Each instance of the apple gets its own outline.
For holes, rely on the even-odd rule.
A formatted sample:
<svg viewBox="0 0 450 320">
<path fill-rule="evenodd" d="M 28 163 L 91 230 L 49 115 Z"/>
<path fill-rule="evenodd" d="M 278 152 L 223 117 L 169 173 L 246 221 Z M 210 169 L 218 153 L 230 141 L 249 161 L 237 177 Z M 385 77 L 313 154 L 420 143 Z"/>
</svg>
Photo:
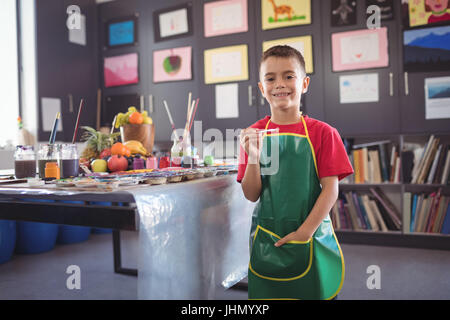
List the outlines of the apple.
<svg viewBox="0 0 450 320">
<path fill-rule="evenodd" d="M 111 172 L 122 171 L 126 171 L 128 168 L 128 161 L 125 157 L 116 155 L 112 155 L 107 162 L 107 166 L 108 168 Z"/>
<path fill-rule="evenodd" d="M 103 159 L 109 156 L 111 156 L 111 148 L 106 148 L 102 150 L 99 156 L 100 159 Z"/>
<path fill-rule="evenodd" d="M 106 161 L 102 159 L 96 159 L 91 162 L 91 168 L 93 172 L 107 172 L 108 168 L 107 161 Z"/>
</svg>

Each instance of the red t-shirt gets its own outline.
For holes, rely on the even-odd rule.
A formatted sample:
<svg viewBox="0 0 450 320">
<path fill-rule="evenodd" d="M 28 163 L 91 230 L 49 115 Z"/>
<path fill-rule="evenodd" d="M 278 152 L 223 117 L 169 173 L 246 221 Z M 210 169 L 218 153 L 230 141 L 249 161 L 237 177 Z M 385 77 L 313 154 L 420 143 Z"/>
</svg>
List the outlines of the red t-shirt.
<svg viewBox="0 0 450 320">
<path fill-rule="evenodd" d="M 337 130 L 324 122 L 303 115 L 307 127 L 309 136 L 315 153 L 319 178 L 336 175 L 340 180 L 353 173 L 353 169 L 350 162 L 341 138 Z M 268 129 L 274 129 L 279 128 L 280 133 L 288 132 L 306 135 L 303 122 L 287 125 L 277 125 L 270 121 Z M 244 176 L 247 165 L 248 157 L 241 145 L 240 150 L 238 172 L 237 181 L 241 182 Z M 267 116 L 250 126 L 251 128 L 264 129 L 270 118 L 271 117 Z"/>
</svg>

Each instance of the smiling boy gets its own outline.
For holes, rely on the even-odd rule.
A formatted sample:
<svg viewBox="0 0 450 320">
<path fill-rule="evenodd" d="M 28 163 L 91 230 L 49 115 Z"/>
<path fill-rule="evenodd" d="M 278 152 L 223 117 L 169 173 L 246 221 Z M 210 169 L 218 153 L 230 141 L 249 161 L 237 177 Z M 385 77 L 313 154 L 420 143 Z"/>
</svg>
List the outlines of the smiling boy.
<svg viewBox="0 0 450 320">
<path fill-rule="evenodd" d="M 237 181 L 241 183 L 244 195 L 249 201 L 258 202 L 253 213 L 251 236 L 251 253 L 248 277 L 250 299 L 330 299 L 335 298 L 342 286 L 345 270 L 342 252 L 333 230 L 329 213 L 338 196 L 338 181 L 353 172 L 341 139 L 337 130 L 325 123 L 308 117 L 300 111 L 301 95 L 307 92 L 310 80 L 305 71 L 305 61 L 300 52 L 288 46 L 275 46 L 266 51 L 261 60 L 259 89 L 270 105 L 271 116 L 267 116 L 241 132 L 240 140 L 241 146 L 240 162 Z M 266 174 L 266 168 L 274 165 L 274 161 L 278 161 L 278 171 Z M 272 160 L 268 155 L 273 148 L 277 148 L 279 157 Z M 276 133 L 261 134 L 260 130 L 277 129 Z"/>
</svg>

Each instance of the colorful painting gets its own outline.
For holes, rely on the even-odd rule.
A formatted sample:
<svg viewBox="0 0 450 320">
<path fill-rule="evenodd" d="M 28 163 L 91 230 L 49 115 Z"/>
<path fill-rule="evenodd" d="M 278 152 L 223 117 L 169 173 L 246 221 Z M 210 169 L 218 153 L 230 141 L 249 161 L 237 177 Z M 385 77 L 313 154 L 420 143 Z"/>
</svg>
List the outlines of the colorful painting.
<svg viewBox="0 0 450 320">
<path fill-rule="evenodd" d="M 248 65 L 248 49 L 247 45 L 236 45 L 238 46 L 233 46 L 204 50 L 205 76 L 205 83 L 207 84 L 242 81 L 248 80 L 249 76 Z"/>
<path fill-rule="evenodd" d="M 342 26 L 355 25 L 356 23 L 356 18 L 357 4 L 356 0 L 331 0 L 331 26 L 334 27 Z"/>
<path fill-rule="evenodd" d="M 278 45 L 288 45 L 296 49 L 301 52 L 305 60 L 306 73 L 311 75 L 314 71 L 313 62 L 312 36 L 308 35 L 309 36 L 286 38 L 263 42 L 263 52 L 272 47 Z"/>
<path fill-rule="evenodd" d="M 136 43 L 136 37 L 137 21 L 133 18 L 122 20 L 123 21 L 110 22 L 108 25 L 108 47 L 114 47 L 128 45 L 132 45 Z"/>
<path fill-rule="evenodd" d="M 408 6 L 409 20 L 409 27 L 413 27 L 437 23 L 446 23 L 450 24 L 450 0 L 413 0 L 405 1 L 407 0 L 402 0 L 402 6 Z"/>
<path fill-rule="evenodd" d="M 376 29 L 359 30 L 332 34 L 332 51 L 333 71 L 355 70 L 382 67 L 388 66 L 389 62 L 388 50 L 387 27 Z"/>
<path fill-rule="evenodd" d="M 153 51 L 153 83 L 162 82 L 173 81 L 188 80 L 192 79 L 192 71 L 191 67 L 192 55 L 192 47 L 188 46 L 189 47 L 183 47 L 164 50 Z"/>
<path fill-rule="evenodd" d="M 192 33 L 192 3 L 189 2 L 185 4 L 169 8 L 167 8 L 153 12 L 154 30 L 155 41 L 158 42 L 159 41 L 177 38 L 193 34 Z"/>
<path fill-rule="evenodd" d="M 210 37 L 243 32 L 248 32 L 248 9 L 247 0 L 227 0 L 225 1 L 217 1 L 206 3 L 204 5 L 204 21 L 205 37 Z"/>
<path fill-rule="evenodd" d="M 404 32 L 404 71 L 411 72 L 422 72 L 443 71 L 450 70 L 450 26 L 445 26 L 443 27 L 435 27 L 420 29 L 409 30 Z"/>
<path fill-rule="evenodd" d="M 262 29 L 264 30 L 294 26 L 299 25 L 311 24 L 311 0 L 261 0 L 262 16 Z"/>
<path fill-rule="evenodd" d="M 111 87 L 139 83 L 138 68 L 138 53 L 133 53 L 119 56 L 109 57 L 104 59 L 104 80 L 106 88 Z"/>
</svg>

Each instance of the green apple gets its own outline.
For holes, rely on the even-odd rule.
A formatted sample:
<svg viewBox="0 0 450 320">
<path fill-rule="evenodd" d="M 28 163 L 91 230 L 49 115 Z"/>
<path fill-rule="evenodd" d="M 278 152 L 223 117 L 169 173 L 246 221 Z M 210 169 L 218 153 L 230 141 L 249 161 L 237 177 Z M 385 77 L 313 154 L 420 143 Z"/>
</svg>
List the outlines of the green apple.
<svg viewBox="0 0 450 320">
<path fill-rule="evenodd" d="M 107 161 L 102 159 L 96 159 L 91 162 L 91 167 L 94 173 L 95 172 L 107 172 L 108 168 L 107 163 Z"/>
</svg>

